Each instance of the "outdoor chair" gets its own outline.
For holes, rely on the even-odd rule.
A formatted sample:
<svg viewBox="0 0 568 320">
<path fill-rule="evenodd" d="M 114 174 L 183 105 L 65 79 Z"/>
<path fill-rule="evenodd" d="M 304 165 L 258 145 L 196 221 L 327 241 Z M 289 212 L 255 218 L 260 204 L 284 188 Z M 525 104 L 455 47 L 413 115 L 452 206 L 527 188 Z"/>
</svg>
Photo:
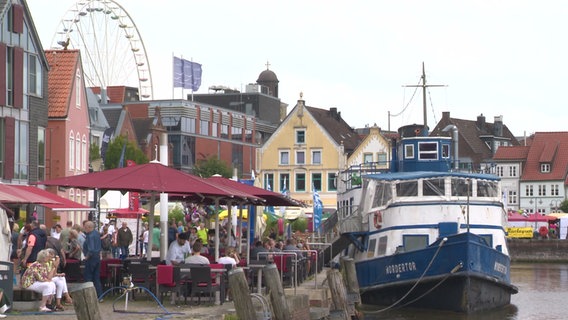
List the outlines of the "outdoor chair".
<svg viewBox="0 0 568 320">
<path fill-rule="evenodd" d="M 216 291 L 220 291 L 220 285 L 214 282 L 211 271 L 211 267 L 207 265 L 206 266 L 192 265 L 191 270 L 191 280 L 192 282 L 190 299 L 192 302 L 193 297 L 197 295 L 198 299 L 197 305 L 201 303 L 201 295 L 205 294 L 209 294 L 210 301 L 214 302 L 214 295 Z"/>
<path fill-rule="evenodd" d="M 163 303 L 163 298 L 165 294 L 169 292 L 173 294 L 177 294 L 179 296 L 181 291 L 180 274 L 180 269 L 176 267 L 169 265 L 158 265 L 156 272 L 156 286 L 160 296 L 161 303 Z M 172 298 L 172 303 L 174 301 Z"/>
<path fill-rule="evenodd" d="M 154 273 L 150 269 L 150 265 L 147 263 L 130 263 L 127 268 L 127 273 L 131 278 L 131 282 L 136 286 L 140 286 L 145 288 L 153 292 L 153 283 L 155 283 Z M 135 299 L 135 291 L 138 291 L 137 290 L 133 290 L 132 298 Z"/>
</svg>

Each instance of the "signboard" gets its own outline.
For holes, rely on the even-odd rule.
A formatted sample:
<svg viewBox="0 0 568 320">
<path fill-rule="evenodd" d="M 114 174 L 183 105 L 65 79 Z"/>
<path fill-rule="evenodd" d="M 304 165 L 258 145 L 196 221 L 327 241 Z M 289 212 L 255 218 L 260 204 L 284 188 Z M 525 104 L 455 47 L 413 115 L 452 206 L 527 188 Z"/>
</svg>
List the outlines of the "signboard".
<svg viewBox="0 0 568 320">
<path fill-rule="evenodd" d="M 533 228 L 531 227 L 508 227 L 507 229 L 506 227 L 507 237 L 510 238 L 533 238 Z"/>
</svg>

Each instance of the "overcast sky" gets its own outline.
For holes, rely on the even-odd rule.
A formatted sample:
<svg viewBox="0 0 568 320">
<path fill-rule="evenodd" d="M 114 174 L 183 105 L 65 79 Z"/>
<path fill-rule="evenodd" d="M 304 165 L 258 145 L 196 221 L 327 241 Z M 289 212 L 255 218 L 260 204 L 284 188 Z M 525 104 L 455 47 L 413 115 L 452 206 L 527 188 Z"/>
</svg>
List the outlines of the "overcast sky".
<svg viewBox="0 0 568 320">
<path fill-rule="evenodd" d="M 172 54 L 203 64 L 202 86 L 197 93 L 206 93 L 211 85 L 222 85 L 238 89 L 256 81 L 268 61 L 279 80 L 280 99 L 292 109 L 302 92 L 307 105 L 325 109 L 336 107 L 352 127 L 377 124 L 384 129 L 389 128 L 388 113 L 397 114 L 409 105 L 400 116 L 391 117 L 390 124 L 392 131 L 402 125 L 422 122 L 422 98 L 419 93 L 411 100 L 415 89 L 403 86 L 419 83 L 424 61 L 428 83 L 447 86 L 428 88 L 428 121 L 431 128 L 440 120 L 443 111 L 449 111 L 452 117 L 473 120 L 482 113 L 490 123 L 497 116 L 502 115 L 505 123 L 515 135 L 520 136 L 538 131 L 567 131 L 568 35 L 568 1 L 422 1 L 301 1 L 297 0 L 265 1 L 116 0 L 130 15 L 142 37 L 151 66 L 155 99 L 172 99 Z M 67 11 L 77 1 L 61 0 L 27 0 L 35 24 L 45 50 L 50 47 L 57 28 Z M 182 98 L 181 89 L 173 92 L 174 98 Z"/>
</svg>

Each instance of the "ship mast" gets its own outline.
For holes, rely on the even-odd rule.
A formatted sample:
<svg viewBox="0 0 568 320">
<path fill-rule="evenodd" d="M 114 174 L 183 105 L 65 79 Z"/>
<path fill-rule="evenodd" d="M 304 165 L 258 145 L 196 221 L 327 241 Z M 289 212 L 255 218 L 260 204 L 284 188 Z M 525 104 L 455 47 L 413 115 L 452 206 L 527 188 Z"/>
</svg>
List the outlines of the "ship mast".
<svg viewBox="0 0 568 320">
<path fill-rule="evenodd" d="M 425 70 L 425 66 L 423 61 L 422 63 L 422 71 L 421 82 L 423 83 L 416 85 L 405 85 L 405 87 L 421 87 L 423 92 L 423 118 L 424 124 L 428 129 L 427 114 L 427 108 L 426 89 L 429 87 L 445 87 L 446 85 L 427 84 Z"/>
</svg>

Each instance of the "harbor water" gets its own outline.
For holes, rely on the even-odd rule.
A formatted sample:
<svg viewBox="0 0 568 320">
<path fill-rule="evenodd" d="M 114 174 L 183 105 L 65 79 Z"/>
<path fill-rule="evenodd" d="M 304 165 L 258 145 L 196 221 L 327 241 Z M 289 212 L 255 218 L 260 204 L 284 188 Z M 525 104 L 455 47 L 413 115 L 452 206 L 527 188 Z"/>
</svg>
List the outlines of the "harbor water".
<svg viewBox="0 0 568 320">
<path fill-rule="evenodd" d="M 513 263 L 511 269 L 511 280 L 519 289 L 519 293 L 511 297 L 511 305 L 500 309 L 476 314 L 466 315 L 448 312 L 403 309 L 381 312 L 376 308 L 369 306 L 364 306 L 365 320 L 408 320 L 413 319 L 446 320 L 454 319 L 461 320 L 499 320 L 503 319 L 512 320 L 544 320 L 567 319 L 568 303 L 567 295 L 568 291 L 568 264 L 535 264 Z"/>
</svg>

